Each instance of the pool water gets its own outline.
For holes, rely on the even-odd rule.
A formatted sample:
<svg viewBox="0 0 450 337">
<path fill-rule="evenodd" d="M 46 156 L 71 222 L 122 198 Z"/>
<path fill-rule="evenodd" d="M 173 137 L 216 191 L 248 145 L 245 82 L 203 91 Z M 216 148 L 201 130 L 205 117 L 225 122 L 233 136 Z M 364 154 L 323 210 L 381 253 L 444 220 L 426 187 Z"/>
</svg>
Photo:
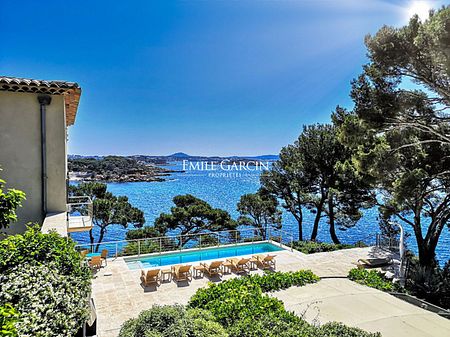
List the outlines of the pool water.
<svg viewBox="0 0 450 337">
<path fill-rule="evenodd" d="M 165 253 L 158 255 L 134 258 L 125 258 L 128 268 L 132 270 L 177 264 L 192 263 L 206 260 L 221 259 L 229 257 L 266 253 L 274 252 L 284 250 L 282 247 L 266 242 L 261 243 L 249 244 L 202 249 L 200 250 L 170 253 Z"/>
</svg>

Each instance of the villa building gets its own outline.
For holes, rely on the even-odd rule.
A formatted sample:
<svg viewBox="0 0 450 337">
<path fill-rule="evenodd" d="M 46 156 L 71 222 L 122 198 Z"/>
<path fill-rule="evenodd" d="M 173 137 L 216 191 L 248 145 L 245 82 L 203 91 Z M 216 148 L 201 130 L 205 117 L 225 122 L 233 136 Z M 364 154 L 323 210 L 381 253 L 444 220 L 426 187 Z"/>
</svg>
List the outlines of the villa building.
<svg viewBox="0 0 450 337">
<path fill-rule="evenodd" d="M 70 231 L 90 229 L 92 223 L 87 216 L 70 217 L 68 212 L 67 179 L 67 128 L 74 124 L 82 88 L 77 83 L 61 81 L 48 81 L 0 76 L 0 169 L 0 177 L 6 181 L 7 187 L 21 190 L 26 193 L 26 199 L 18 210 L 19 221 L 10 226 L 9 233 L 20 233 L 24 231 L 27 222 L 37 222 L 43 225 L 43 232 L 53 229 L 66 237 Z"/>
</svg>

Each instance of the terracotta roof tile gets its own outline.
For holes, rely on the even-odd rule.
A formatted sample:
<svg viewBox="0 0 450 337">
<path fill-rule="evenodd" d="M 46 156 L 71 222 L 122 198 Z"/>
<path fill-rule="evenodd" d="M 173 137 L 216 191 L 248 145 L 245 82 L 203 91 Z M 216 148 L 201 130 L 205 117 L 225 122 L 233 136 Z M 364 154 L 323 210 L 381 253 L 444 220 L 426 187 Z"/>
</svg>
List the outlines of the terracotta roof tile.
<svg viewBox="0 0 450 337">
<path fill-rule="evenodd" d="M 45 80 L 41 80 L 21 78 L 5 76 L 0 76 L 0 91 L 24 92 L 27 93 L 37 93 L 53 95 L 65 95 L 66 115 L 66 124 L 69 126 L 74 124 L 80 96 L 81 96 L 81 88 L 77 83 L 64 81 L 54 80 L 49 81 Z"/>
</svg>

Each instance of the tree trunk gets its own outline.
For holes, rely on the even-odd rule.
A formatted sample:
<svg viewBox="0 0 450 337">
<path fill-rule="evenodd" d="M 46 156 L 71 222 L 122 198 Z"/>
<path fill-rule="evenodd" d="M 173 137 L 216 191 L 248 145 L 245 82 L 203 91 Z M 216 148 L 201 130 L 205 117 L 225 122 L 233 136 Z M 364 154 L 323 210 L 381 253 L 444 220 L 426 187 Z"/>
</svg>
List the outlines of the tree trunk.
<svg viewBox="0 0 450 337">
<path fill-rule="evenodd" d="M 106 233 L 106 228 L 102 227 L 101 227 L 98 241 L 96 247 L 95 252 L 98 252 L 100 245 L 100 244 L 102 241 L 104 237 L 105 231 Z"/>
<path fill-rule="evenodd" d="M 303 241 L 302 221 L 303 219 L 302 213 L 300 213 L 300 214 L 297 218 L 298 224 L 299 240 L 299 241 Z"/>
<path fill-rule="evenodd" d="M 434 248 L 427 244 L 425 244 L 420 248 L 418 249 L 419 253 L 419 262 L 421 266 L 426 267 L 430 267 L 434 265 L 435 263 L 435 246 Z"/>
<path fill-rule="evenodd" d="M 95 244 L 94 243 L 94 240 L 93 231 L 91 228 L 89 231 L 90 241 L 91 245 Z"/>
<path fill-rule="evenodd" d="M 340 244 L 340 242 L 337 236 L 335 231 L 334 214 L 333 195 L 330 193 L 328 200 L 329 215 L 330 233 L 331 238 L 334 244 Z"/>
<path fill-rule="evenodd" d="M 315 218 L 312 232 L 310 241 L 316 241 L 316 236 L 317 238 L 319 224 L 322 212 L 323 206 L 325 201 L 325 197 L 323 196 L 322 196 L 318 205 L 317 206 L 317 212 Z"/>
</svg>

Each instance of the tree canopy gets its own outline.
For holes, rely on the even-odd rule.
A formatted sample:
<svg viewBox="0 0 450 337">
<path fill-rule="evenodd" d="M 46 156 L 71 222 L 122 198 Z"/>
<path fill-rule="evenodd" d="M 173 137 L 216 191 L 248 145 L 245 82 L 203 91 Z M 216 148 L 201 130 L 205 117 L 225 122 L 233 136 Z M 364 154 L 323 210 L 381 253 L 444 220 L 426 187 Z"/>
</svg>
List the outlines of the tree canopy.
<svg viewBox="0 0 450 337">
<path fill-rule="evenodd" d="M 432 266 L 435 256 L 435 250 L 443 229 L 450 224 L 450 143 L 448 139 L 449 132 L 450 86 L 449 56 L 450 6 L 432 13 L 428 20 L 421 22 L 416 15 L 402 28 L 383 27 L 373 36 L 367 36 L 366 41 L 370 63 L 364 67 L 364 72 L 353 82 L 351 95 L 355 104 L 354 110 L 338 122 L 340 126 L 340 139 L 355 150 L 354 158 L 359 171 L 369 176 L 374 187 L 379 189 L 383 196 L 379 202 L 381 218 L 385 222 L 395 218 L 412 227 L 417 243 L 421 265 Z"/>
<path fill-rule="evenodd" d="M 236 228 L 236 222 L 232 220 L 230 214 L 222 209 L 214 208 L 206 202 L 192 195 L 188 194 L 186 195 L 178 195 L 173 198 L 174 207 L 172 207 L 170 213 L 161 213 L 159 217 L 155 220 L 155 226 L 158 231 L 162 233 L 166 233 L 170 230 L 178 230 L 180 235 L 207 233 L 211 231 L 232 230 Z M 188 236 L 182 239 L 181 246 L 194 239 Z"/>
<path fill-rule="evenodd" d="M 237 209 L 240 214 L 238 220 L 238 224 L 242 225 L 251 226 L 257 228 L 263 238 L 267 238 L 267 228 L 271 226 L 277 229 L 281 228 L 282 213 L 278 208 L 279 204 L 277 198 L 269 193 L 265 190 L 261 190 L 256 193 L 242 195 L 237 205 Z"/>
</svg>

